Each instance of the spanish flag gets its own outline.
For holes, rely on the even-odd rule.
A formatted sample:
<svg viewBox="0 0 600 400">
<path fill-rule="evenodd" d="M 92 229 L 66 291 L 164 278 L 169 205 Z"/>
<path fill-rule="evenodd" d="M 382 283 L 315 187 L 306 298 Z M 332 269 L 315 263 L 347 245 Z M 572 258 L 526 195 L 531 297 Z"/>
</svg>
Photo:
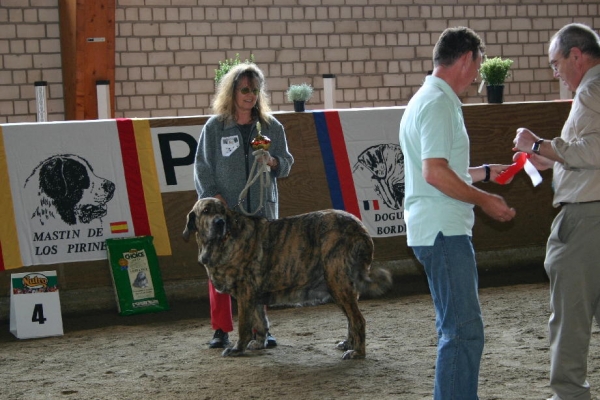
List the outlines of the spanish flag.
<svg viewBox="0 0 600 400">
<path fill-rule="evenodd" d="M 115 234 L 122 233 L 127 233 L 129 230 L 127 221 L 117 221 L 119 222 L 114 222 L 110 223 L 111 234 Z"/>
</svg>

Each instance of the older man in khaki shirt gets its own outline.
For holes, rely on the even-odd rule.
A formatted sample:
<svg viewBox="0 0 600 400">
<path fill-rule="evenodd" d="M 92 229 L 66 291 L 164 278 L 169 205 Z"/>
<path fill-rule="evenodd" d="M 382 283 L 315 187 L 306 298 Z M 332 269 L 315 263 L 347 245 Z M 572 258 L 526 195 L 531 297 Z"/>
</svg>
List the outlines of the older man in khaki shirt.
<svg viewBox="0 0 600 400">
<path fill-rule="evenodd" d="M 575 95 L 570 113 L 559 137 L 549 140 L 540 138 L 528 129 L 518 128 L 513 150 L 531 154 L 530 160 L 538 170 L 553 168 L 554 206 L 562 208 L 553 223 L 547 246 L 545 268 L 550 280 L 551 298 L 551 314 L 549 325 L 551 368 L 550 385 L 555 393 L 552 400 L 587 400 L 591 398 L 590 387 L 587 381 L 587 360 L 593 317 L 600 321 L 600 39 L 594 31 L 582 24 L 569 24 L 557 32 L 551 40 L 549 50 L 550 65 L 555 74 Z"/>
</svg>

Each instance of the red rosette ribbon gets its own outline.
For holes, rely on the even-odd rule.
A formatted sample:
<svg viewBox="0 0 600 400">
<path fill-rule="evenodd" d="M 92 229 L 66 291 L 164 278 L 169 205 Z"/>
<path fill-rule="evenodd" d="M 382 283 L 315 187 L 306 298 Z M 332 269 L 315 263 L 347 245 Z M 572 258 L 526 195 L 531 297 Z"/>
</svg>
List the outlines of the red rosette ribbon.
<svg viewBox="0 0 600 400">
<path fill-rule="evenodd" d="M 529 155 L 525 153 L 521 153 L 515 162 L 512 164 L 505 170 L 498 175 L 494 180 L 499 184 L 506 184 L 512 178 L 521 170 L 524 168 L 526 162 L 529 157 Z"/>
</svg>

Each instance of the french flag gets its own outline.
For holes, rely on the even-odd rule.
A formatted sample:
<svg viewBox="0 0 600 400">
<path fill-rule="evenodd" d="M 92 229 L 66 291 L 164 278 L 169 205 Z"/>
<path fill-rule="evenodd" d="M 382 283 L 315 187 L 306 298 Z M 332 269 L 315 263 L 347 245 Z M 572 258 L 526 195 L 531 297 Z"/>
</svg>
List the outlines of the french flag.
<svg viewBox="0 0 600 400">
<path fill-rule="evenodd" d="M 363 200 L 363 208 L 365 211 L 369 211 L 372 210 L 376 211 L 380 209 L 378 200 Z"/>
</svg>

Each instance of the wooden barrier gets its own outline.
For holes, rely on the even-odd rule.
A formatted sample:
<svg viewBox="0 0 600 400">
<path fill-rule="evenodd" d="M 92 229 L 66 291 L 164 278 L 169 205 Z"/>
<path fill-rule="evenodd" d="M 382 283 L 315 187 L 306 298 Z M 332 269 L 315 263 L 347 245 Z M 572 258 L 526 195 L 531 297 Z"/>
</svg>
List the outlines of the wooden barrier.
<svg viewBox="0 0 600 400">
<path fill-rule="evenodd" d="M 477 209 L 474 231 L 474 245 L 478 254 L 488 252 L 495 255 L 493 261 L 503 263 L 502 254 L 516 249 L 543 248 L 549 233 L 550 225 L 556 211 L 551 205 L 551 171 L 542 172 L 544 182 L 534 189 L 525 173 L 519 173 L 511 184 L 504 186 L 493 184 L 478 184 L 481 188 L 502 195 L 510 205 L 517 210 L 517 217 L 510 223 L 502 224 L 492 220 Z M 469 105 L 464 105 L 464 115 L 471 142 L 471 165 L 480 165 L 484 163 L 512 163 L 512 143 L 517 127 L 528 127 L 542 137 L 551 138 L 558 136 L 570 110 L 571 102 L 532 102 L 528 103 L 517 103 Z M 290 176 L 279 181 L 280 191 L 280 216 L 287 216 L 332 207 L 312 113 L 302 113 L 277 113 L 276 117 L 285 127 L 290 150 L 295 159 Z M 206 281 L 205 271 L 197 263 L 197 248 L 195 242 L 185 243 L 181 238 L 186 215 L 196 200 L 196 193 L 191 191 L 162 194 L 168 232 L 172 248 L 172 256 L 159 258 L 164 283 L 183 284 L 187 281 Z M 112 290 L 108 260 L 92 262 L 64 264 L 22 268 L 0 272 L 0 294 L 8 296 L 11 273 L 28 272 L 57 269 L 61 294 L 75 291 L 85 298 L 85 289 Z M 391 262 L 414 259 L 404 236 L 375 239 L 375 257 L 378 262 Z M 209 116 L 194 117 L 160 118 L 149 120 L 152 127 L 203 125 Z M 198 291 L 191 296 L 202 296 L 205 292 L 205 285 L 200 288 L 196 286 L 189 290 Z M 505 263 L 519 262 L 507 256 Z"/>
</svg>

